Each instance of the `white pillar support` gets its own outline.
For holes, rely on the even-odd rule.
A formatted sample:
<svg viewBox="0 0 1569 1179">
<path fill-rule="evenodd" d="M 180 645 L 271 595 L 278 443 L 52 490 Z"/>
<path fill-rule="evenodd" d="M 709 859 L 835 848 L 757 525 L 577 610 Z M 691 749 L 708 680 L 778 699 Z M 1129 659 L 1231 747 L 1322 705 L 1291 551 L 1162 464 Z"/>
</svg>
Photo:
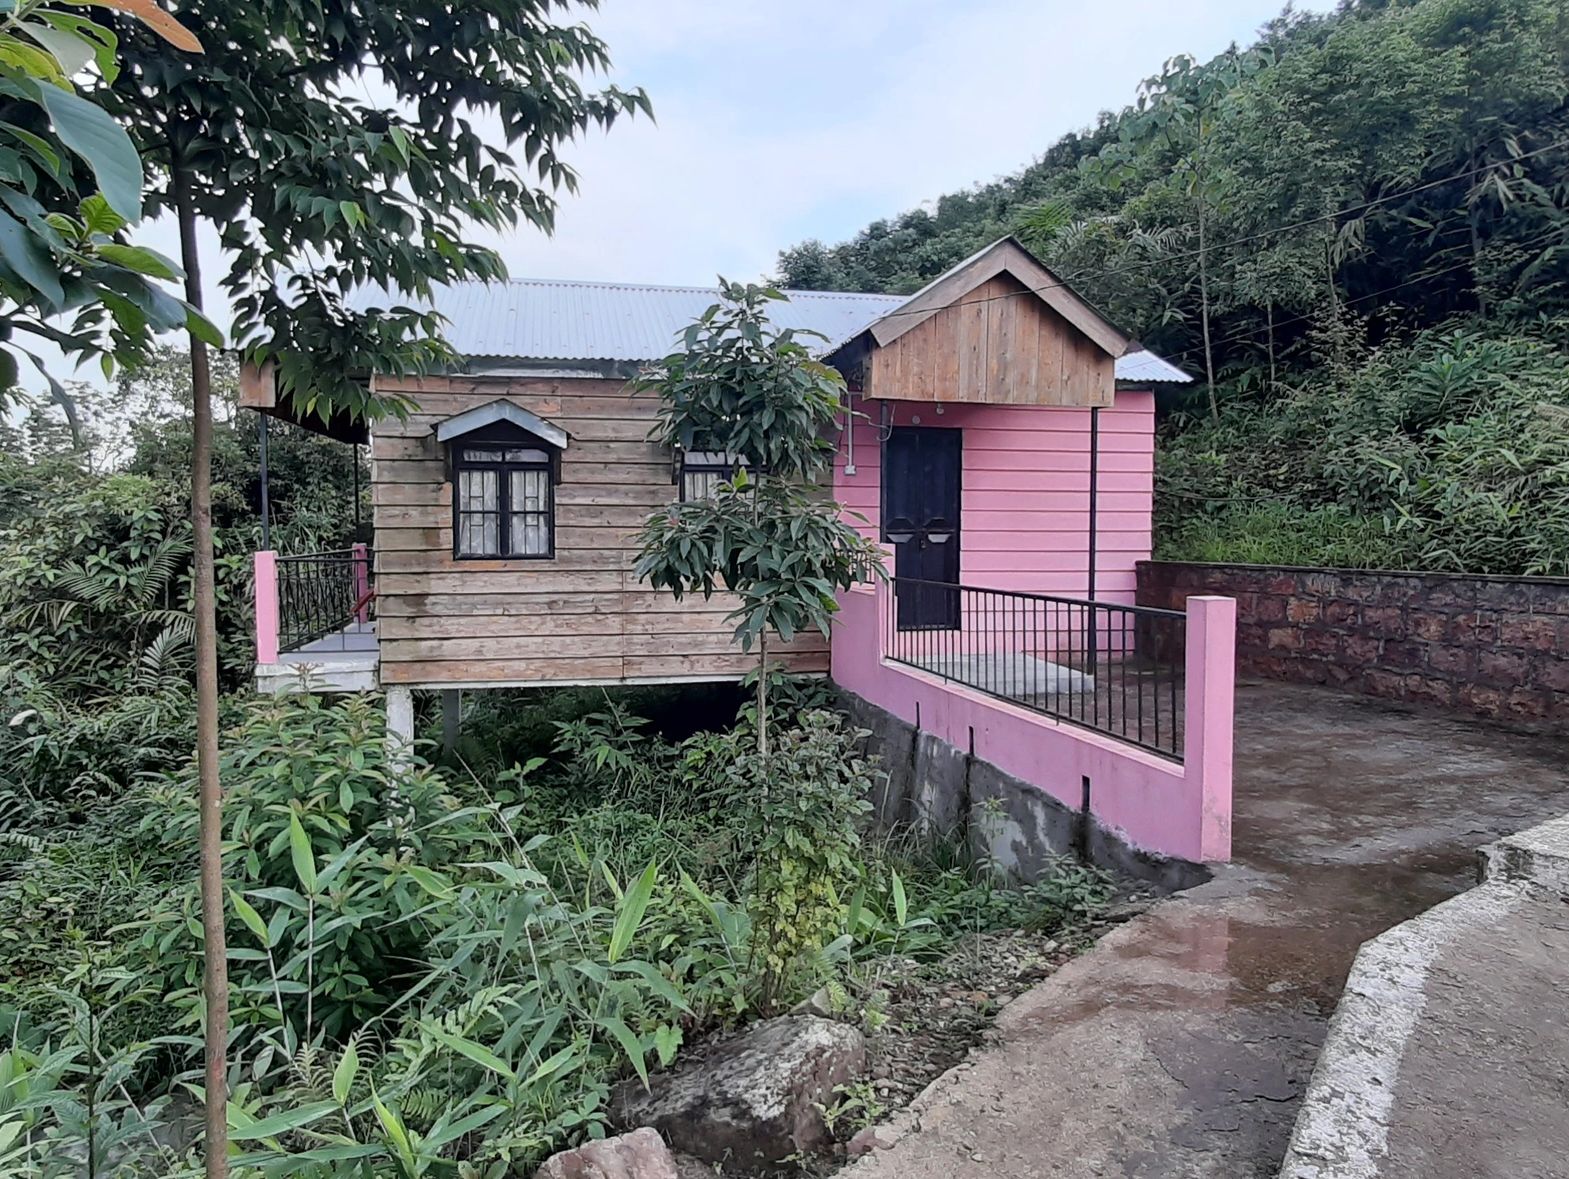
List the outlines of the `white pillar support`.
<svg viewBox="0 0 1569 1179">
<path fill-rule="evenodd" d="M 407 765 L 412 758 L 414 733 L 414 714 L 411 688 L 395 685 L 386 687 L 387 732 L 389 757 L 401 766 Z"/>
</svg>

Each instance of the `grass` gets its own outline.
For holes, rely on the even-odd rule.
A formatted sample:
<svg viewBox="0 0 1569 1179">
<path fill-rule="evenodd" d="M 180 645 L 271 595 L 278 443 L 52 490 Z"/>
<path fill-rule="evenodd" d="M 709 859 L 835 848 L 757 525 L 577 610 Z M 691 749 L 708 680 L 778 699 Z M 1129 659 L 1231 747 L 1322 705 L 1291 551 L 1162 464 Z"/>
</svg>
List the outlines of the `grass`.
<svg viewBox="0 0 1569 1179">
<path fill-rule="evenodd" d="M 1265 503 L 1251 507 L 1233 507 L 1221 513 L 1189 517 L 1159 537 L 1154 556 L 1161 560 L 1289 566 L 1347 568 L 1399 568 L 1407 566 L 1411 556 L 1398 536 L 1390 534 L 1382 520 L 1360 517 L 1332 504 L 1307 509 L 1280 503 Z"/>
</svg>

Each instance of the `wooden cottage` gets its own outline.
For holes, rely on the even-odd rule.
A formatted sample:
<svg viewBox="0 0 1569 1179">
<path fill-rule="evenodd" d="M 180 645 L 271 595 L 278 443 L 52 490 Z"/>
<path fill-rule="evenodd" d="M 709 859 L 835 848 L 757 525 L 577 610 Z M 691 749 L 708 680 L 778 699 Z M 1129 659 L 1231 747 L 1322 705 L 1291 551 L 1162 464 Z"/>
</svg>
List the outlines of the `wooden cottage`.
<svg viewBox="0 0 1569 1179">
<path fill-rule="evenodd" d="M 647 438 L 658 405 L 626 387 L 639 366 L 668 354 L 681 330 L 716 300 L 713 289 L 520 280 L 449 288 L 436 300 L 464 366 L 450 374 L 414 380 L 373 377 L 378 392 L 406 394 L 418 407 L 406 420 L 382 420 L 357 437 L 369 443 L 374 535 L 371 546 L 339 554 L 258 555 L 258 682 L 266 690 L 303 681 L 321 688 L 449 689 L 531 685 L 664 683 L 737 678 L 754 664 L 731 645 L 727 600 L 677 602 L 634 576 L 633 534 L 649 513 L 684 496 L 701 496 L 721 469 L 708 454 L 674 454 Z M 833 492 L 893 548 L 900 579 L 1132 603 L 1134 561 L 1150 555 L 1155 384 L 1188 377 L 1133 343 L 1013 240 L 1003 238 L 910 297 L 795 291 L 771 313 L 776 324 L 822 333 L 822 355 L 846 376 L 857 417 L 840 434 Z M 909 626 L 959 627 L 954 594 L 911 597 Z M 829 672 L 828 643 L 808 633 L 779 648 L 783 659 L 800 672 Z M 265 374 L 249 373 L 242 402 L 267 414 L 304 420 L 279 403 Z"/>
</svg>

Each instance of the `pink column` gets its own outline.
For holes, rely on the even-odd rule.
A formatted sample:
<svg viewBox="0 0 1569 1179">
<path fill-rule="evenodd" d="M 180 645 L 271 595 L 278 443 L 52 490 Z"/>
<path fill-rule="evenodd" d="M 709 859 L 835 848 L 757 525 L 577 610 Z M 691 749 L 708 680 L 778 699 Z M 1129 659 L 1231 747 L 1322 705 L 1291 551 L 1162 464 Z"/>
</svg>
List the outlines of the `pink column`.
<svg viewBox="0 0 1569 1179">
<path fill-rule="evenodd" d="M 351 546 L 354 564 L 354 583 L 355 621 L 362 624 L 369 622 L 369 571 L 367 546 L 362 543 L 356 543 Z"/>
<path fill-rule="evenodd" d="M 1184 766 L 1189 787 L 1196 790 L 1199 821 L 1199 859 L 1206 861 L 1224 861 L 1230 858 L 1233 779 L 1233 723 L 1234 717 L 1236 600 L 1217 596 L 1194 596 L 1187 599 L 1185 689 Z"/>
<path fill-rule="evenodd" d="M 279 602 L 277 576 L 277 553 L 269 550 L 255 552 L 254 558 L 255 615 L 257 663 L 261 665 L 274 664 L 278 662 L 279 624 Z"/>
</svg>

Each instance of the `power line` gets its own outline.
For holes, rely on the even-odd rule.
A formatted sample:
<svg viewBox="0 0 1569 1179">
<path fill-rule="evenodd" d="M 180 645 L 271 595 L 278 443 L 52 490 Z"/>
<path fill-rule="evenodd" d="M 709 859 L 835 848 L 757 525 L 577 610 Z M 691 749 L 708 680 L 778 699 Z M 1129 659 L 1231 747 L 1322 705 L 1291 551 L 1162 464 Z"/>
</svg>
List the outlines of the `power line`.
<svg viewBox="0 0 1569 1179">
<path fill-rule="evenodd" d="M 1075 274 L 1074 280 L 1099 276 L 1112 276 L 1169 264 L 1335 221 L 1460 179 L 1481 174 L 1499 167 L 1498 162 L 1461 171 L 1324 215 L 1292 223 L 1195 249 L 1150 260 Z M 970 306 L 1072 287 L 1067 279 L 969 301 L 965 305 Z M 1569 137 L 1511 158 L 1510 162 L 1519 162 L 1569 145 Z M 896 308 L 885 314 L 884 319 L 900 315 L 927 314 L 927 309 Z"/>
<path fill-rule="evenodd" d="M 1371 292 L 1344 299 L 1346 305 L 1358 303 L 1408 287 L 1448 273 L 1467 268 L 1473 265 L 1472 260 L 1466 259 L 1453 265 L 1436 270 L 1428 271 L 1396 284 Z M 1211 349 L 1257 337 L 1257 328 L 1238 332 L 1211 342 Z M 1554 229 L 1537 238 L 1520 243 L 1525 249 L 1541 245 L 1556 237 L 1564 237 L 1564 231 Z M 1161 358 L 1171 361 L 1196 355 L 1203 352 L 1203 344 L 1198 344 L 1174 354 L 1165 354 Z M 1312 319 L 1313 313 L 1303 313 L 1273 322 L 1275 329 Z"/>
</svg>

